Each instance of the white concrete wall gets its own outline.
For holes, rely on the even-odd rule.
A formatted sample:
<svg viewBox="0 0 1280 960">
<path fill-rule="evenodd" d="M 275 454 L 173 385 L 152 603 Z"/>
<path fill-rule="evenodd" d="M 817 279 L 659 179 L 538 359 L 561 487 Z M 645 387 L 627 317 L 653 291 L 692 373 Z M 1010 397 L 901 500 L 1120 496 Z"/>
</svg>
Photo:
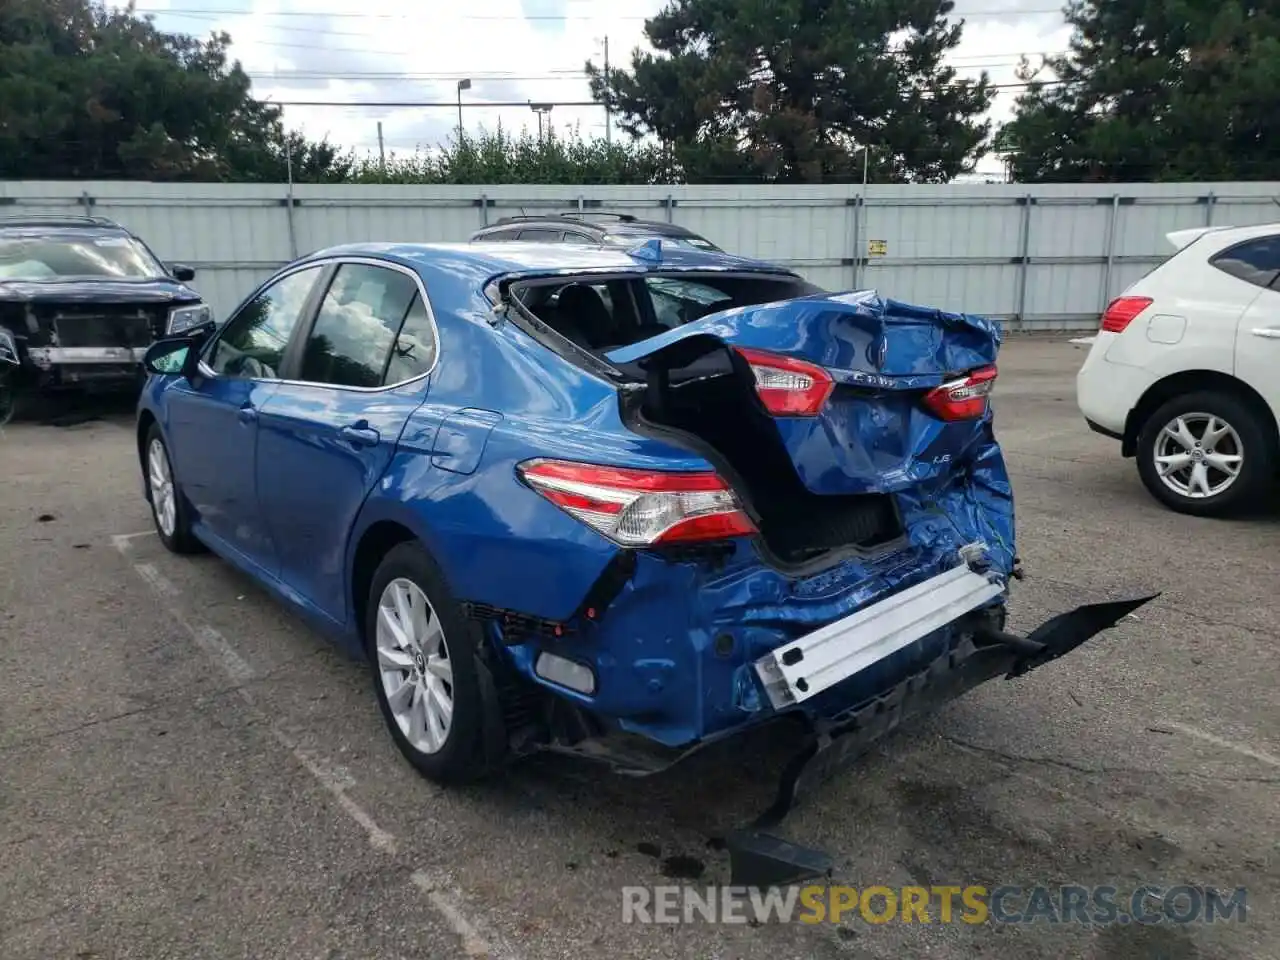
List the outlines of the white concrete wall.
<svg viewBox="0 0 1280 960">
<path fill-rule="evenodd" d="M 766 186 L 603 187 L 525 186 L 299 185 L 290 192 L 285 185 L 0 181 L 0 216 L 89 212 L 115 219 L 140 234 L 163 257 L 189 263 L 199 270 L 196 285 L 222 315 L 229 311 L 261 280 L 294 257 L 329 245 L 360 240 L 461 241 L 485 223 L 510 214 L 569 210 L 581 206 L 682 223 L 732 251 L 788 265 L 829 290 L 871 286 L 896 299 L 1003 318 L 1015 329 L 1093 329 L 1105 302 L 1173 251 L 1163 237 L 1168 231 L 1210 223 L 1238 225 L 1280 220 L 1280 183 L 1050 185 L 869 185 L 772 187 Z"/>
</svg>

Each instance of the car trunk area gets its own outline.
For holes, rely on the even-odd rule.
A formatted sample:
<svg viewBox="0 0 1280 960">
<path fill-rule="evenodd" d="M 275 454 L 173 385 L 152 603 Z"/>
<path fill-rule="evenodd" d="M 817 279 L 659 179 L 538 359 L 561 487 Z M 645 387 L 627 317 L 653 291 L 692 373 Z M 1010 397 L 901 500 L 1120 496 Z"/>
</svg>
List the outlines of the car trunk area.
<svg viewBox="0 0 1280 960">
<path fill-rule="evenodd" d="M 645 372 L 647 388 L 624 404 L 624 415 L 638 430 L 663 435 L 708 457 L 726 475 L 757 520 L 764 546 L 781 565 L 805 565 L 833 552 L 876 551 L 899 539 L 904 532 L 891 494 L 817 495 L 805 488 L 773 422 L 756 397 L 750 371 L 727 348 L 707 338 L 704 354 L 687 363 L 667 368 L 657 356 Z"/>
<path fill-rule="evenodd" d="M 623 417 L 634 430 L 671 441 L 709 459 L 738 492 L 760 529 L 762 545 L 776 566 L 798 568 L 823 561 L 834 553 L 876 553 L 903 538 L 903 526 L 892 494 L 818 495 L 806 489 L 769 413 L 757 399 L 752 371 L 719 339 L 701 336 L 636 363 L 612 363 L 628 382 L 646 384 L 645 388 L 622 390 Z M 640 343 L 721 311 L 812 295 L 818 290 L 796 276 L 671 276 L 567 278 L 523 284 L 515 290 L 520 307 L 593 358 L 604 361 L 603 354 L 620 346 Z M 853 389 L 838 385 L 842 396 Z"/>
</svg>

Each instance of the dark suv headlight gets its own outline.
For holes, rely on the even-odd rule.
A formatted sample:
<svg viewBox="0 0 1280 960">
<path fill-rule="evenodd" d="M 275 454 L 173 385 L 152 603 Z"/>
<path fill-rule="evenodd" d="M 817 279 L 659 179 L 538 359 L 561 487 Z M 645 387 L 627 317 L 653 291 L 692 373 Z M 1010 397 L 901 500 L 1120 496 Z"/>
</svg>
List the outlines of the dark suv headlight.
<svg viewBox="0 0 1280 960">
<path fill-rule="evenodd" d="M 212 316 L 209 306 L 203 303 L 172 308 L 169 313 L 166 329 L 166 335 L 176 335 L 212 323 Z"/>
</svg>

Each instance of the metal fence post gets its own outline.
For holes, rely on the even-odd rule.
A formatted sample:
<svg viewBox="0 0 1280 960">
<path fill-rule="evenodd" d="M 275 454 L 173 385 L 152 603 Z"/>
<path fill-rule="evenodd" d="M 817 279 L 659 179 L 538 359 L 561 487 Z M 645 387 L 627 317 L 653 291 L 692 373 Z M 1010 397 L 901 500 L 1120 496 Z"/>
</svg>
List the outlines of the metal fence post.
<svg viewBox="0 0 1280 960">
<path fill-rule="evenodd" d="M 1113 269 L 1120 197 L 1118 194 L 1112 196 L 1106 235 L 1105 262 L 1101 286 L 1099 302 L 1099 313 L 1104 312 L 1110 300 L 1109 294 Z"/>
<path fill-rule="evenodd" d="M 293 194 L 292 183 L 287 186 L 286 196 L 283 201 L 286 211 L 287 226 L 290 249 L 290 259 L 298 259 L 298 249 L 294 211 L 295 202 Z"/>
<path fill-rule="evenodd" d="M 1211 190 L 1205 199 L 1206 203 L 1206 207 L 1205 226 L 1208 227 L 1213 225 L 1214 214 L 1216 202 L 1216 196 Z"/>
<path fill-rule="evenodd" d="M 86 191 L 81 191 L 80 202 L 84 209 L 87 217 L 93 217 L 93 209 L 95 202 L 94 198 Z"/>
<path fill-rule="evenodd" d="M 859 290 L 861 271 L 861 259 L 862 210 L 864 202 L 864 196 L 860 193 L 853 198 L 851 207 L 852 211 L 852 289 Z"/>
<path fill-rule="evenodd" d="M 1029 256 L 1031 229 L 1031 213 L 1033 202 L 1032 194 L 1026 194 L 1022 200 L 1023 214 L 1021 222 L 1020 253 L 1019 257 L 1020 269 L 1017 282 L 1016 309 L 1015 319 L 1020 328 L 1025 326 L 1025 315 L 1029 267 Z"/>
<path fill-rule="evenodd" d="M 665 199 L 666 217 L 668 223 L 673 223 L 673 214 L 674 200 L 672 194 L 668 194 Z"/>
</svg>

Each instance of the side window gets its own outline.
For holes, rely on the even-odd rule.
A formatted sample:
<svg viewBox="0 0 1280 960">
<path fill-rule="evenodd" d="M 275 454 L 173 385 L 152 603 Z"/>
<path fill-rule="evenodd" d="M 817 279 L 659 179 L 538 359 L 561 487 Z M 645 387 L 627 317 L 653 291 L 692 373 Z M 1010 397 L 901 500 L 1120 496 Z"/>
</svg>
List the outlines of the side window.
<svg viewBox="0 0 1280 960">
<path fill-rule="evenodd" d="M 277 377 L 289 339 L 299 319 L 303 307 L 322 268 L 317 265 L 290 274 L 264 289 L 227 323 L 222 334 L 216 342 L 207 362 L 216 373 L 224 376 L 257 379 L 273 379 Z"/>
<path fill-rule="evenodd" d="M 665 278 L 646 278 L 645 283 L 649 293 L 657 322 L 668 329 L 673 329 L 730 305 L 733 299 L 723 291 L 707 285 L 690 281 Z"/>
<path fill-rule="evenodd" d="M 399 383 L 427 373 L 434 362 L 437 348 L 435 334 L 427 308 L 420 295 L 415 295 L 394 344 L 383 381 L 387 385 Z"/>
<path fill-rule="evenodd" d="M 587 235 L 573 232 L 566 232 L 564 235 L 564 242 L 573 244 L 597 246 L 597 242 Z"/>
<path fill-rule="evenodd" d="M 477 238 L 475 242 L 497 242 L 512 241 L 517 238 L 518 231 L 513 229 L 504 229 L 485 234 Z"/>
<path fill-rule="evenodd" d="M 1213 266 L 1237 278 L 1258 286 L 1267 287 L 1280 275 L 1280 236 L 1268 236 L 1240 243 L 1214 256 L 1210 261 Z"/>
<path fill-rule="evenodd" d="M 560 242 L 563 235 L 562 231 L 541 229 L 522 230 L 519 236 L 520 241 L 533 242 Z"/>
<path fill-rule="evenodd" d="M 304 350 L 299 379 L 307 382 L 369 388 L 381 386 L 393 343 L 418 292 L 414 280 L 400 271 L 378 266 L 347 263 L 339 267 L 322 302 Z"/>
</svg>

